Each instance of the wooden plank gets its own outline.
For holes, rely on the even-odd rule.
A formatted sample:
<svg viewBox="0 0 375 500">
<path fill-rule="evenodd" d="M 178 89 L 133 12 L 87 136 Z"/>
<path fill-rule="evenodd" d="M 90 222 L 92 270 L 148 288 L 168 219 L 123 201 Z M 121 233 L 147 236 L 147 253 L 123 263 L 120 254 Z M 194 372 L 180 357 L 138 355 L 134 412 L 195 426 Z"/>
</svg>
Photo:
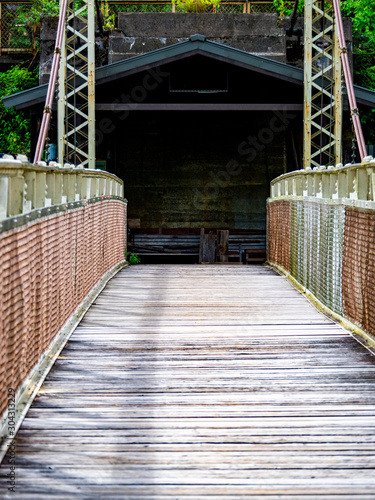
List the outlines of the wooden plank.
<svg viewBox="0 0 375 500">
<path fill-rule="evenodd" d="M 339 326 L 317 312 L 285 279 L 262 267 L 255 269 L 249 266 L 142 265 L 125 269 L 112 279 L 72 336 L 35 400 L 16 439 L 17 467 L 17 497 L 21 500 L 81 498 L 142 499 L 273 499 L 375 499 L 375 390 L 375 358 Z M 6 498 L 8 465 L 5 460 L 0 471 L 0 496 Z"/>
</svg>

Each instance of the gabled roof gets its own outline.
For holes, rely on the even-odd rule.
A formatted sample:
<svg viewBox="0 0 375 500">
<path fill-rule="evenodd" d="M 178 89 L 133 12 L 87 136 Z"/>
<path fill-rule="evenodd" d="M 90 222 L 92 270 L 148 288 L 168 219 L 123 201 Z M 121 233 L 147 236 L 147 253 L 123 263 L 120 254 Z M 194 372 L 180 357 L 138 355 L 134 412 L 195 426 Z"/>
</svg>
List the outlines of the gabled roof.
<svg viewBox="0 0 375 500">
<path fill-rule="evenodd" d="M 304 73 L 302 69 L 263 57 L 251 54 L 245 51 L 216 42 L 207 40 L 205 36 L 197 34 L 192 36 L 188 40 L 137 56 L 132 57 L 112 64 L 96 68 L 96 85 L 98 85 L 158 66 L 199 54 L 264 74 L 280 79 L 299 84 L 303 84 Z M 44 84 L 3 98 L 3 103 L 6 108 L 13 106 L 19 109 L 31 106 L 35 104 L 44 102 L 48 85 Z M 359 103 L 375 107 L 375 92 L 355 85 L 355 93 Z"/>
</svg>

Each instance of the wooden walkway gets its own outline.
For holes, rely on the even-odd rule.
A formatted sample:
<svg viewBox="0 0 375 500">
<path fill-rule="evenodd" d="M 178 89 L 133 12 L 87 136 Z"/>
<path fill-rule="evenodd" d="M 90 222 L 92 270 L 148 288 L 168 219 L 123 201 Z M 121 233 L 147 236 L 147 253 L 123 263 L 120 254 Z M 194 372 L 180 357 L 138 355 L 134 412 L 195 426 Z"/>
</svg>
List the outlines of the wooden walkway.
<svg viewBox="0 0 375 500">
<path fill-rule="evenodd" d="M 0 498 L 35 499 L 230 499 L 375 499 L 375 358 L 337 325 L 319 313 L 284 278 L 265 268 L 244 266 L 151 265 L 127 268 L 113 278 L 75 332 L 42 388 L 19 432 L 16 451 L 16 494 L 5 495 L 6 466 L 1 469 Z"/>
</svg>

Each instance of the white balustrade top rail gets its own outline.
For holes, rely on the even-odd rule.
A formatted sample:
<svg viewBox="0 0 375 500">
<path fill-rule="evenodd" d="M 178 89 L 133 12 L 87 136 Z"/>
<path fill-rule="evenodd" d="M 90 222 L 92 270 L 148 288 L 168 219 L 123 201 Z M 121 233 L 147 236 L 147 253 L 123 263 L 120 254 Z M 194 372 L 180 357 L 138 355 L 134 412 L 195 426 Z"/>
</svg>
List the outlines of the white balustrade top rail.
<svg viewBox="0 0 375 500">
<path fill-rule="evenodd" d="M 311 198 L 329 200 L 336 203 L 340 202 L 347 205 L 357 206 L 364 208 L 375 209 L 375 161 L 370 157 L 369 161 L 358 164 L 344 166 L 340 165 L 328 167 L 317 167 L 313 169 L 305 169 L 285 174 L 278 177 L 271 182 L 271 190 L 270 201 L 275 201 L 276 199 L 297 198 Z"/>
<path fill-rule="evenodd" d="M 18 160 L 0 160 L 0 221 L 37 210 L 55 206 L 65 205 L 96 198 L 123 197 L 123 181 L 116 176 L 105 171 L 76 168 L 72 166 L 63 167 L 57 166 L 41 166 L 22 162 Z"/>
</svg>

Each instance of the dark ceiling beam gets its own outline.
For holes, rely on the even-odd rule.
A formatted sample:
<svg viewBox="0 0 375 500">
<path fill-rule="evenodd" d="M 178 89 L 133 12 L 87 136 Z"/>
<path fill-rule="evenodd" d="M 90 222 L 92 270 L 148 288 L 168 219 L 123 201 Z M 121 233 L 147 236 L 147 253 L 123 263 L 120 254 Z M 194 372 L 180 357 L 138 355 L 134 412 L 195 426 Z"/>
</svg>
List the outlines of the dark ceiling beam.
<svg viewBox="0 0 375 500">
<path fill-rule="evenodd" d="M 279 103 L 253 103 L 255 104 L 244 103 L 162 103 L 96 103 L 96 110 L 115 111 L 187 111 L 279 111 L 303 111 L 303 104 Z"/>
</svg>

